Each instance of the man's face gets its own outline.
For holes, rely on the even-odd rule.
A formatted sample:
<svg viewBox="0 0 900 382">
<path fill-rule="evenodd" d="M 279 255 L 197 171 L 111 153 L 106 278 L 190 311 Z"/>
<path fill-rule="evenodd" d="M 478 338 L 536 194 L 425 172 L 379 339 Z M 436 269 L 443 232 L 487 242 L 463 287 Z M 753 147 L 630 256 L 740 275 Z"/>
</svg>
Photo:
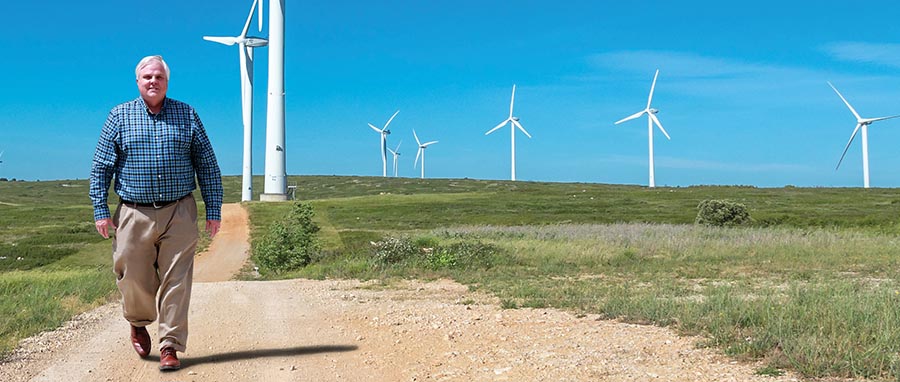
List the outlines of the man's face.
<svg viewBox="0 0 900 382">
<path fill-rule="evenodd" d="M 140 69 L 137 83 L 141 96 L 148 105 L 155 105 L 161 102 L 165 97 L 167 91 L 168 81 L 164 68 L 160 62 L 151 62 L 150 64 Z"/>
</svg>

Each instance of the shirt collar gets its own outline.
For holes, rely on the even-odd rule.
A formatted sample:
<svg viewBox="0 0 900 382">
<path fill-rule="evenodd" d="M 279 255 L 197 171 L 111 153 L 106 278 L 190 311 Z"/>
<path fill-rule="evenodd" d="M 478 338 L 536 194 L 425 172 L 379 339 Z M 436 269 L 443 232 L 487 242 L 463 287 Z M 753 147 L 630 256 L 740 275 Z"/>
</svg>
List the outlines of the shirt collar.
<svg viewBox="0 0 900 382">
<path fill-rule="evenodd" d="M 142 107 L 147 113 L 148 115 L 153 116 L 160 116 L 164 114 L 166 109 L 166 107 L 169 101 L 169 97 L 165 97 L 162 103 L 162 106 L 159 113 L 155 114 L 151 113 L 149 108 L 143 98 L 139 96 L 137 99 Z"/>
</svg>

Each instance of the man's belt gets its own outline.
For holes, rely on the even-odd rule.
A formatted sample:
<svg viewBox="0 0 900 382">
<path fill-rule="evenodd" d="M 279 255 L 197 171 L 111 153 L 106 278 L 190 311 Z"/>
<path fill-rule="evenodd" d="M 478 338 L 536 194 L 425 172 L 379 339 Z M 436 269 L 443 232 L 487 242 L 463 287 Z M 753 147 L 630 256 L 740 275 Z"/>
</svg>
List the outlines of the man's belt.
<svg viewBox="0 0 900 382">
<path fill-rule="evenodd" d="M 191 194 L 190 193 L 176 200 L 166 201 L 157 201 L 150 203 L 141 203 L 128 201 L 120 198 L 120 203 L 127 206 L 134 208 L 138 208 L 138 207 L 159 209 L 163 208 L 178 202 Z"/>
</svg>

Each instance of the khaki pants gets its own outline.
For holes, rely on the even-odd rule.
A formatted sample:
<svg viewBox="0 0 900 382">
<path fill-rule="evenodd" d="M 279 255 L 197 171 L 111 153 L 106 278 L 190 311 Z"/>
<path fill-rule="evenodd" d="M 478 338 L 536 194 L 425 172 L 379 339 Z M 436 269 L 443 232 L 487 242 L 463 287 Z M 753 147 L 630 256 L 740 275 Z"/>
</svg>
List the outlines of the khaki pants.
<svg viewBox="0 0 900 382">
<path fill-rule="evenodd" d="M 113 265 L 122 299 L 124 317 L 133 325 L 139 327 L 148 325 L 159 318 L 158 332 L 160 349 L 169 346 L 180 352 L 184 352 L 188 333 L 188 314 L 191 291 L 194 255 L 199 236 L 197 224 L 197 205 L 191 194 L 177 202 L 159 209 L 151 207 L 135 207 L 119 204 L 113 218 L 113 222 L 117 228 L 113 244 Z"/>
</svg>

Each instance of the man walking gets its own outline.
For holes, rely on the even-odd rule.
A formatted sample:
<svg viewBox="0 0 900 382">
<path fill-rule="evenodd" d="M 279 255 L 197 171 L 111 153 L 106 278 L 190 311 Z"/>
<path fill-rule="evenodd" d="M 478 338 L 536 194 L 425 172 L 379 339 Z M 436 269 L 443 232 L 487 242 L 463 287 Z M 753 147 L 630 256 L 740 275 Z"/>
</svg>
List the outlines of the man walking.
<svg viewBox="0 0 900 382">
<path fill-rule="evenodd" d="M 161 56 L 147 56 L 138 63 L 135 72 L 140 97 L 116 106 L 111 110 L 103 127 L 93 159 L 90 178 L 90 197 L 93 205 L 96 230 L 106 239 L 113 229 L 113 265 L 122 299 L 124 317 L 131 324 L 131 343 L 141 358 L 149 356 L 151 340 L 145 326 L 159 318 L 160 370 L 176 370 L 181 367 L 176 352 L 184 352 L 188 333 L 188 314 L 192 282 L 193 260 L 199 235 L 197 224 L 197 206 L 192 193 L 199 184 L 206 210 L 206 229 L 211 237 L 219 231 L 223 193 L 220 171 L 211 145 L 196 111 L 188 104 L 166 97 L 169 77 L 169 67 Z M 108 205 L 108 189 L 113 178 L 116 194 L 121 198 L 112 217 Z"/>
</svg>

